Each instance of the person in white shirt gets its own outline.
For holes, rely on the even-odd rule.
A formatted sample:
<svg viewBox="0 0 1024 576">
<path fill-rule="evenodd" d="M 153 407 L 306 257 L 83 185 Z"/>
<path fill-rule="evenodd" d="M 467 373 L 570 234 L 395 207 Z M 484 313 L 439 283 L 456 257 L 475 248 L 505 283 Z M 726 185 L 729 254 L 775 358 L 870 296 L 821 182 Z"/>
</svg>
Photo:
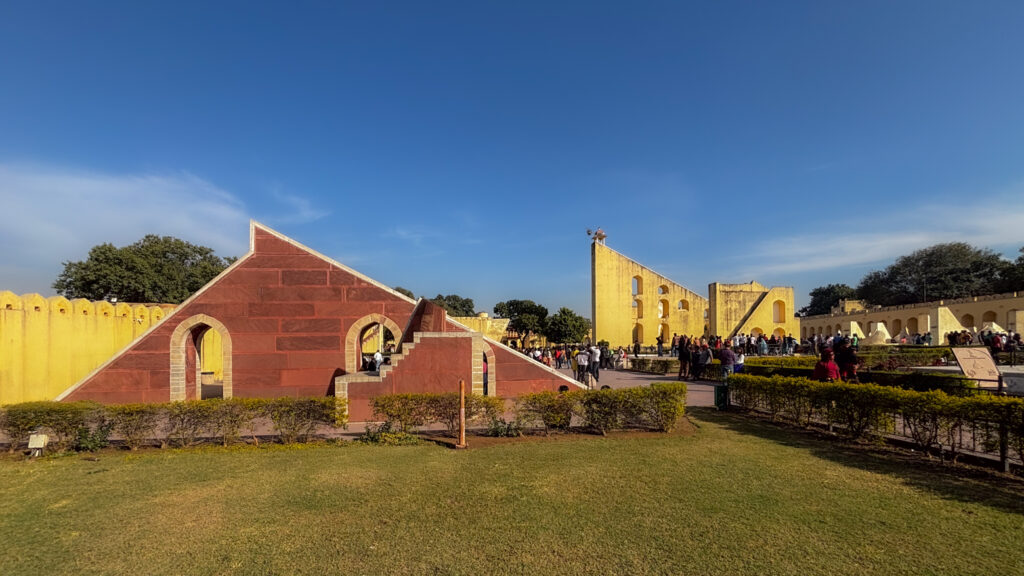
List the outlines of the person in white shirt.
<svg viewBox="0 0 1024 576">
<path fill-rule="evenodd" d="M 379 350 L 374 353 L 373 358 L 374 359 L 375 371 L 379 371 L 381 366 L 383 362 L 383 356 Z"/>
<path fill-rule="evenodd" d="M 592 345 L 589 352 L 590 356 L 589 361 L 590 372 L 594 379 L 595 383 L 599 381 L 599 372 L 601 352 L 598 346 Z"/>
</svg>

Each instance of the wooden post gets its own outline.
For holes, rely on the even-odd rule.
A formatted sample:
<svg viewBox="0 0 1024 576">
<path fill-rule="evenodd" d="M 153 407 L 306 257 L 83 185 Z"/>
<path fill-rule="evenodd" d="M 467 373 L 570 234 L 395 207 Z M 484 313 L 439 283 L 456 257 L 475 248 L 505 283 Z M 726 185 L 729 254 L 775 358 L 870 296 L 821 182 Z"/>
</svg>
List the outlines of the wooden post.
<svg viewBox="0 0 1024 576">
<path fill-rule="evenodd" d="M 465 383 L 464 379 L 460 379 L 459 384 L 460 407 L 459 424 L 459 440 L 456 448 L 462 449 L 467 447 L 466 440 L 466 427 L 465 404 Z"/>
</svg>

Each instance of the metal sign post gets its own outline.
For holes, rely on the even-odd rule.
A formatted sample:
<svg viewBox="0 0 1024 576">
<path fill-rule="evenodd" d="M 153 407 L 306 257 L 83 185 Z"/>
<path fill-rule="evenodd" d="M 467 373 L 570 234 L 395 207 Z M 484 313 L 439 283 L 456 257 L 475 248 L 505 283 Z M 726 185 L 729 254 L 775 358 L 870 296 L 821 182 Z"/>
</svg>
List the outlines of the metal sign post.
<svg viewBox="0 0 1024 576">
<path fill-rule="evenodd" d="M 961 370 L 966 377 L 981 382 L 995 382 L 997 386 L 995 393 L 1001 396 L 1005 394 L 1004 379 L 997 366 L 988 348 L 984 347 L 952 347 L 952 352 Z M 998 429 L 999 454 L 1001 469 L 1007 473 L 1011 470 L 1008 454 L 1008 427 L 1003 417 Z"/>
</svg>

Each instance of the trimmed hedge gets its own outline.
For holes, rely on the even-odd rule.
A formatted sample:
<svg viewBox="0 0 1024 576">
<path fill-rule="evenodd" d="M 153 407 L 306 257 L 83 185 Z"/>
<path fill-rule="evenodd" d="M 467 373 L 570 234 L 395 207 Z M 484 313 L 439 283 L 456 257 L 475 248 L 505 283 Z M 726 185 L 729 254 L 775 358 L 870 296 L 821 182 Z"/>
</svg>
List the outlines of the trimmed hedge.
<svg viewBox="0 0 1024 576">
<path fill-rule="evenodd" d="M 959 375 L 939 373 L 864 371 L 857 374 L 859 382 L 865 384 L 869 383 L 884 386 L 920 391 L 940 390 L 948 394 L 961 396 L 977 394 L 976 382 Z M 781 376 L 811 378 L 813 374 L 813 368 L 789 367 L 777 367 L 748 364 L 744 366 L 743 373 L 756 376 Z"/>
<path fill-rule="evenodd" d="M 655 383 L 648 387 L 578 391 L 564 393 L 544 392 L 521 396 L 517 402 L 517 417 L 525 423 L 543 426 L 546 433 L 553 429 L 568 429 L 574 416 L 579 417 L 585 426 L 603 435 L 611 430 L 626 428 L 641 428 L 669 432 L 675 428 L 678 420 L 685 412 L 686 384 L 679 382 Z"/>
<path fill-rule="evenodd" d="M 225 445 L 239 440 L 241 430 L 248 426 L 255 442 L 255 428 L 259 419 L 270 418 L 281 441 L 285 443 L 308 439 L 317 426 L 345 427 L 347 423 L 347 399 L 325 398 L 242 399 L 236 398 L 149 404 L 102 405 L 89 402 L 30 402 L 0 407 L 0 429 L 10 438 L 9 452 L 27 443 L 29 434 L 37 430 L 48 432 L 53 438 L 52 447 L 58 450 L 92 451 L 106 446 L 111 431 L 121 436 L 125 445 L 132 451 L 149 444 L 192 446 L 206 439 L 214 439 Z"/>
<path fill-rule="evenodd" d="M 803 378 L 777 376 L 767 377 L 740 374 L 730 377 L 729 385 L 733 400 L 742 408 L 763 410 L 773 419 L 782 418 L 804 425 L 817 421 L 831 426 L 836 425 L 848 436 L 855 439 L 894 433 L 895 416 L 900 416 L 912 441 L 925 451 L 938 449 L 947 451 L 954 459 L 963 449 L 964 438 L 973 434 L 981 437 L 982 445 L 997 446 L 1002 439 L 1024 460 L 1024 399 L 991 395 L 951 396 L 941 391 L 915 391 L 875 385 L 838 382 L 818 382 Z M 1006 438 L 999 438 L 1000 430 L 1006 430 Z M 971 433 L 961 434 L 969 426 Z"/>
<path fill-rule="evenodd" d="M 408 433 L 417 427 L 435 423 L 444 424 L 450 436 L 458 432 L 460 406 L 459 393 L 421 393 L 419 394 L 392 394 L 376 396 L 371 401 L 374 418 L 385 422 L 390 430 L 396 430 L 401 433 Z M 466 394 L 466 421 L 483 421 L 487 422 L 500 417 L 504 409 L 504 402 L 501 398 Z"/>
</svg>

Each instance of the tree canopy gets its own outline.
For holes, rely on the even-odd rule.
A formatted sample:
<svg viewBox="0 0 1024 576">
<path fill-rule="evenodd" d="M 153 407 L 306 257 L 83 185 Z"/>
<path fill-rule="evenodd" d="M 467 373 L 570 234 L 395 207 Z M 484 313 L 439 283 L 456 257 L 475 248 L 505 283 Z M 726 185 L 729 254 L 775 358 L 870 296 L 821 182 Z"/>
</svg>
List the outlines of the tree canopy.
<svg viewBox="0 0 1024 576">
<path fill-rule="evenodd" d="M 410 290 L 400 286 L 396 286 L 392 289 L 412 299 L 416 299 L 414 293 Z"/>
<path fill-rule="evenodd" d="M 870 272 L 862 279 L 857 289 L 858 297 L 872 304 L 887 306 L 956 298 L 999 292 L 1006 284 L 1008 274 L 1015 265 L 989 249 L 974 247 L 962 241 L 935 245 L 898 258 L 894 263 L 883 270 Z"/>
<path fill-rule="evenodd" d="M 475 308 L 474 301 L 470 298 L 464 298 L 456 294 L 444 295 L 439 294 L 430 301 L 442 307 L 447 311 L 449 316 L 462 317 L 469 317 L 475 315 Z"/>
<path fill-rule="evenodd" d="M 828 314 L 832 307 L 836 306 L 840 300 L 852 299 L 857 298 L 857 291 L 853 288 L 845 284 L 831 284 L 816 288 L 810 291 L 811 300 L 809 304 L 799 310 L 799 314 L 803 316 L 810 316 L 824 314 Z"/>
<path fill-rule="evenodd" d="M 109 243 L 94 246 L 85 261 L 65 261 L 63 269 L 52 286 L 59 294 L 69 298 L 82 298 L 97 300 L 114 297 L 121 301 L 180 304 L 216 276 L 236 259 L 216 257 L 213 249 L 168 236 L 147 235 L 136 243 L 119 248 Z"/>
<path fill-rule="evenodd" d="M 580 343 L 586 338 L 590 327 L 589 320 L 578 315 L 569 308 L 561 307 L 558 312 L 548 318 L 543 332 L 546 336 L 549 342 L 558 343 Z"/>
<path fill-rule="evenodd" d="M 546 325 L 548 311 L 545 307 L 530 300 L 511 300 L 497 303 L 494 307 L 494 312 L 497 317 L 510 319 L 509 329 L 525 336 L 542 333 Z"/>
</svg>

